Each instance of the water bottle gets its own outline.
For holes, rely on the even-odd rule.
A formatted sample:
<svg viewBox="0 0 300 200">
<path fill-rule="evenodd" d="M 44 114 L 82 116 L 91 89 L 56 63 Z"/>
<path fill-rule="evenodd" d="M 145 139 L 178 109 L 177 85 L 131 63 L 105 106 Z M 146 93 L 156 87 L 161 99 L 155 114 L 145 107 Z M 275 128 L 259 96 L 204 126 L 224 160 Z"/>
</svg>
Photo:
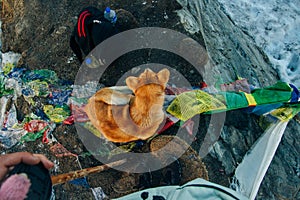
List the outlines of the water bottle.
<svg viewBox="0 0 300 200">
<path fill-rule="evenodd" d="M 115 23 L 117 19 L 117 16 L 115 11 L 110 9 L 111 8 L 107 7 L 106 8 L 104 12 L 104 18 L 111 22 L 111 23 Z"/>
</svg>

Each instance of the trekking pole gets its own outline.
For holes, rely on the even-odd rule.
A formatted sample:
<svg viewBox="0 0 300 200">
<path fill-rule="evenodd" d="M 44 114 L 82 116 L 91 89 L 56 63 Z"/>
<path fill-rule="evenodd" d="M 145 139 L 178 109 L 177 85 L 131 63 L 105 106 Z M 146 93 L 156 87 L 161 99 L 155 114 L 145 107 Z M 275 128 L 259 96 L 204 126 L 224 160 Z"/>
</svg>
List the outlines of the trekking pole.
<svg viewBox="0 0 300 200">
<path fill-rule="evenodd" d="M 52 186 L 60 184 L 65 183 L 72 180 L 84 177 L 90 174 L 101 172 L 110 168 L 118 166 L 124 164 L 126 161 L 126 159 L 122 159 L 124 160 L 121 160 L 106 164 L 98 166 L 88 168 L 74 171 L 68 173 L 51 176 Z"/>
</svg>

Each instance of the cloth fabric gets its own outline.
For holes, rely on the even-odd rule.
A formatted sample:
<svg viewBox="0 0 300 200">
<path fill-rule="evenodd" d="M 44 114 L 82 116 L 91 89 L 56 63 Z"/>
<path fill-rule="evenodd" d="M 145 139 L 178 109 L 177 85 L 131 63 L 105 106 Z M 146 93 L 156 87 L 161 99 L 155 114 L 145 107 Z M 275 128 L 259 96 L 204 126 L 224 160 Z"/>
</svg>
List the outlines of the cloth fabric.
<svg viewBox="0 0 300 200">
<path fill-rule="evenodd" d="M 227 108 L 226 107 L 222 102 L 211 95 L 203 91 L 199 90 L 195 90 L 191 91 L 185 92 L 177 96 L 172 102 L 167 109 L 167 112 L 179 119 L 185 121 L 193 117 L 194 115 L 214 110 L 224 110 Z"/>
<path fill-rule="evenodd" d="M 288 84 L 283 82 L 279 82 L 274 85 L 265 88 L 255 89 L 249 94 L 244 92 L 237 92 L 231 91 L 223 92 L 219 92 L 216 94 L 211 95 L 203 91 L 199 90 L 195 90 L 187 92 L 184 92 L 177 96 L 171 103 L 167 109 L 167 113 L 168 112 L 181 120 L 185 121 L 198 114 L 204 113 L 207 114 L 244 108 L 250 107 L 252 106 L 280 104 L 281 103 L 290 103 L 293 96 L 293 103 L 297 103 L 295 101 L 297 92 Z M 264 109 L 260 109 L 260 113 L 261 111 Z"/>
<path fill-rule="evenodd" d="M 198 178 L 189 182 L 182 186 L 166 186 L 148 189 L 130 194 L 120 198 L 115 199 L 118 200 L 129 200 L 144 199 L 179 200 L 197 200 L 201 199 L 210 200 L 247 200 L 247 198 L 234 191 L 230 189 L 210 182 L 203 179 Z"/>
</svg>

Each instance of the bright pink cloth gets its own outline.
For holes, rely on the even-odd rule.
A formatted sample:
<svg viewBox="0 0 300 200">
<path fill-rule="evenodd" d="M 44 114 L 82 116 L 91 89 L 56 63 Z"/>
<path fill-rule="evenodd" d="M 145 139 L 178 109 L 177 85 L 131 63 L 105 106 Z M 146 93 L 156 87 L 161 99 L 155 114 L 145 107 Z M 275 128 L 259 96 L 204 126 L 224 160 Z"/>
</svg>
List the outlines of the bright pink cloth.
<svg viewBox="0 0 300 200">
<path fill-rule="evenodd" d="M 0 189 L 0 200 L 21 200 L 25 199 L 28 192 L 31 184 L 29 179 L 25 176 L 21 174 L 15 174 L 11 176 L 2 184 L 2 185 Z"/>
</svg>

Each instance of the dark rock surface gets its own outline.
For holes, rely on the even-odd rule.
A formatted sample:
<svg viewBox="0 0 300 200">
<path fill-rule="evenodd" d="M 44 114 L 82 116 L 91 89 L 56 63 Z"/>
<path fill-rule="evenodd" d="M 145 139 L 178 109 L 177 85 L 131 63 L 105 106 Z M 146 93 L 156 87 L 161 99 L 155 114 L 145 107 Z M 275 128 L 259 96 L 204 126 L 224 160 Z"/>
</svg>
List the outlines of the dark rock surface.
<svg viewBox="0 0 300 200">
<path fill-rule="evenodd" d="M 237 27 L 234 24 L 223 11 L 220 4 L 216 1 L 199 1 L 195 0 L 191 1 L 184 1 L 178 0 L 183 7 L 182 11 L 178 13 L 183 19 L 188 18 L 188 19 L 193 18 L 198 26 L 201 33 L 202 33 L 207 51 L 213 62 L 213 70 L 207 74 L 208 77 L 216 74 L 221 74 L 224 82 L 229 82 L 236 79 L 237 76 L 247 78 L 251 84 L 260 87 L 275 83 L 278 78 L 277 72 L 272 68 L 267 56 L 263 53 L 261 49 L 256 46 L 252 38 Z"/>
<path fill-rule="evenodd" d="M 199 29 L 203 36 L 208 53 L 215 65 L 208 76 L 219 74 L 225 82 L 233 80 L 237 75 L 248 79 L 251 84 L 261 87 L 273 84 L 278 80 L 277 72 L 273 69 L 265 54 L 255 45 L 251 37 L 235 26 L 234 22 L 225 14 L 221 6 L 217 1 L 203 0 L 205 1 L 179 1 L 185 11 L 181 16 L 192 16 L 200 24 Z M 300 134 L 300 123 L 295 120 L 291 120 L 285 132 L 272 163 L 262 183 L 257 199 L 298 199 L 300 194 L 299 189 L 300 178 L 299 180 L 299 159 L 300 151 L 298 142 Z M 221 162 L 224 168 L 226 174 L 231 174 L 243 156 L 256 139 L 262 134 L 263 130 L 260 129 L 258 123 L 254 116 L 245 115 L 238 112 L 230 113 L 227 113 L 228 120 L 222 131 L 220 140 L 217 141 L 210 153 Z"/>
<path fill-rule="evenodd" d="M 98 1 L 92 0 L 86 1 L 82 0 L 74 1 L 70 0 L 54 1 L 49 2 L 45 1 L 35 0 L 29 2 L 5 0 L 3 3 L 2 22 L 3 40 L 2 51 L 5 52 L 10 51 L 17 52 L 22 54 L 22 63 L 33 69 L 41 69 L 45 68 L 55 70 L 62 78 L 74 80 L 80 66 L 78 62 L 73 56 L 71 49 L 69 47 L 69 41 L 70 35 L 76 23 L 78 13 L 85 7 L 90 6 L 94 6 L 102 10 L 107 6 L 116 9 L 122 8 L 131 12 L 137 19 L 141 27 L 150 26 L 156 26 L 180 29 L 177 18 L 176 13 L 173 12 L 177 5 L 175 1 L 163 1 L 153 2 L 149 1 L 144 6 L 142 1 L 131 1 L 127 0 L 123 1 L 119 0 L 109 1 Z M 169 15 L 168 20 L 164 19 L 164 13 Z"/>
<path fill-rule="evenodd" d="M 143 0 L 132 1 L 126 0 L 107 0 L 103 1 L 89 0 L 56 0 L 50 1 L 34 0 L 28 1 L 2 0 L 2 52 L 12 51 L 23 54 L 19 65 L 24 65 L 31 69 L 50 69 L 56 71 L 60 78 L 74 81 L 80 66 L 69 47 L 69 39 L 79 11 L 84 7 L 92 5 L 102 9 L 109 5 L 115 9 L 122 8 L 131 12 L 136 18 L 141 27 L 155 26 L 174 29 L 191 37 L 207 48 L 211 62 L 206 71 L 204 80 L 211 84 L 217 81 L 209 77 L 218 77 L 226 82 L 236 80 L 237 76 L 247 78 L 251 84 L 261 87 L 270 85 L 278 81 L 278 76 L 261 50 L 255 46 L 250 36 L 235 27 L 233 22 L 225 15 L 217 1 L 206 0 L 202 1 L 195 0 L 189 1 L 161 0 L 157 1 Z M 209 178 L 213 182 L 228 186 L 235 169 L 249 149 L 264 131 L 259 125 L 260 118 L 256 116 L 239 111 L 227 112 L 221 135 L 211 151 L 203 160 L 207 167 Z M 259 191 L 257 199 L 299 199 L 300 148 L 300 124 L 295 120 L 291 120 L 285 132 L 283 138 Z M 115 62 L 110 69 L 110 74 L 103 78 L 103 85 L 114 85 L 117 78 L 133 66 L 146 63 L 150 60 L 177 68 L 183 74 L 188 75 L 190 83 L 196 84 L 204 78 L 193 72 L 186 62 L 171 55 L 165 56 L 164 52 L 154 51 L 149 57 L 149 51 L 138 52 L 139 57 L 132 55 Z M 97 174 L 87 177 L 91 187 L 103 187 L 107 195 L 118 196 L 111 184 L 120 180 L 128 183 L 136 181 L 138 177 L 110 170 L 99 175 Z M 56 128 L 54 135 L 69 151 L 81 154 L 85 149 L 78 137 L 74 126 L 62 126 Z M 54 160 L 60 163 L 60 168 L 54 173 L 64 173 L 78 168 L 75 158 L 55 158 L 44 145 L 37 141 L 26 145 L 27 150 L 31 150 L 37 153 L 44 153 Z M 64 184 L 55 187 L 56 199 L 92 199 L 91 190 L 71 184 Z M 192 146 L 196 151 L 200 149 L 210 118 L 206 116 L 201 116 L 199 129 Z M 98 165 L 98 161 L 90 157 L 79 158 L 83 168 Z M 153 176 L 160 176 L 159 172 Z M 190 21 L 192 26 L 188 26 Z M 21 109 L 26 111 L 26 107 Z M 21 148 L 15 150 L 25 150 Z"/>
</svg>

